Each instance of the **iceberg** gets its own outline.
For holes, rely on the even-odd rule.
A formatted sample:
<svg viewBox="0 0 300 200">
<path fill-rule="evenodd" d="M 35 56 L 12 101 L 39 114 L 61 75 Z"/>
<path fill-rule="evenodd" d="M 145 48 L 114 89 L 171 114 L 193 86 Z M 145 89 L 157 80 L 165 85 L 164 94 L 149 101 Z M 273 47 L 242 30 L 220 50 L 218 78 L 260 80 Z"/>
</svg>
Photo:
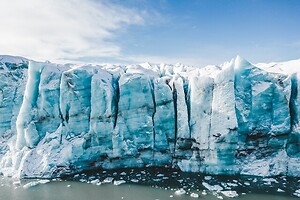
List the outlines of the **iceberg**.
<svg viewBox="0 0 300 200">
<path fill-rule="evenodd" d="M 219 66 L 210 66 L 199 68 L 180 64 L 172 65 L 143 63 L 145 64 L 123 66 L 117 65 L 60 65 L 48 62 L 37 62 L 20 57 L 0 56 L 0 171 L 3 175 L 21 178 L 53 178 L 96 168 L 107 169 L 158 167 L 179 168 L 183 171 L 211 174 L 239 174 L 261 176 L 275 176 L 280 175 L 300 177 L 300 94 L 300 60 L 267 64 L 252 64 L 239 56 Z"/>
</svg>

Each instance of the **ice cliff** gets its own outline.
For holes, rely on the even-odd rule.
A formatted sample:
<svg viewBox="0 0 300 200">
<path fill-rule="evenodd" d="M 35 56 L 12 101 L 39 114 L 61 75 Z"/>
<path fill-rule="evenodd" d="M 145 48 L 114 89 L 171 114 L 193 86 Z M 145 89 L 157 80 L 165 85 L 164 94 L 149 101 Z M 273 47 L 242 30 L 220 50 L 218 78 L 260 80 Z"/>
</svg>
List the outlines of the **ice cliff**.
<svg viewBox="0 0 300 200">
<path fill-rule="evenodd" d="M 93 66 L 57 65 L 49 62 L 41 63 L 18 57 L 0 56 L 0 172 L 5 175 L 22 178 L 31 177 L 55 177 L 88 169 L 101 168 L 108 169 L 158 166 L 167 167 L 179 167 L 182 171 L 215 174 L 237 174 L 267 176 L 283 175 L 300 177 L 300 131 L 299 126 L 300 114 L 300 60 L 283 63 L 261 64 L 254 65 L 239 57 L 220 66 L 208 66 L 204 68 L 189 67 L 182 65 L 152 65 L 147 63 L 139 65 L 119 66 L 109 65 Z"/>
</svg>

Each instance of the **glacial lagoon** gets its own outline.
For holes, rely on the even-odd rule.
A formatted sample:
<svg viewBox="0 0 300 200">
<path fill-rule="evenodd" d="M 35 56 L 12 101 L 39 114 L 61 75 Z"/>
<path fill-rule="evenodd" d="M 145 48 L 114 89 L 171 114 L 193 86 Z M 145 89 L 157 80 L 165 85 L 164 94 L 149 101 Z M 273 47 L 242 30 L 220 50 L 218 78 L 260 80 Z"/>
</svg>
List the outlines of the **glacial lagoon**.
<svg viewBox="0 0 300 200">
<path fill-rule="evenodd" d="M 286 200 L 299 199 L 300 193 L 296 191 L 300 188 L 300 180 L 284 177 L 269 178 L 255 177 L 214 176 L 188 173 L 183 173 L 175 170 L 169 171 L 155 168 L 146 170 L 136 169 L 131 169 L 116 171 L 93 171 L 77 174 L 59 179 L 45 180 L 38 180 L 32 179 L 19 181 L 12 178 L 1 177 L 0 186 L 1 200 L 93 200 L 150 200 L 195 199 L 202 199 L 206 200 L 221 199 L 262 200 L 268 199 L 277 200 Z"/>
</svg>

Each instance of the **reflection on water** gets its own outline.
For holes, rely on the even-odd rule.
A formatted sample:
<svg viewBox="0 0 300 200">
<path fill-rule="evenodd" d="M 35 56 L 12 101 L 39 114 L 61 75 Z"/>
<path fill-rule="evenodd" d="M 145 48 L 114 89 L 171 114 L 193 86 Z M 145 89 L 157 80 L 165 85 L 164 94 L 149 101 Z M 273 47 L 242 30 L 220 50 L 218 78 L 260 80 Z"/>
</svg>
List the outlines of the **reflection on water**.
<svg viewBox="0 0 300 200">
<path fill-rule="evenodd" d="M 272 199 L 273 200 L 288 200 L 297 199 L 295 191 L 300 188 L 300 181 L 296 179 L 288 179 L 284 177 L 272 178 L 238 177 L 210 176 L 195 174 L 182 173 L 177 171 L 167 171 L 155 168 L 147 170 L 125 170 L 114 172 L 105 171 L 97 172 L 89 172 L 84 174 L 80 174 L 63 179 L 54 179 L 49 182 L 45 181 L 28 180 L 19 182 L 10 178 L 6 178 L 2 177 L 0 183 L 0 200 L 75 200 L 97 200 L 120 200 L 124 199 L 133 200 L 138 200 L 191 199 L 199 198 L 208 200 L 217 199 L 229 199 L 225 196 L 239 194 L 235 199 L 254 200 Z"/>
</svg>

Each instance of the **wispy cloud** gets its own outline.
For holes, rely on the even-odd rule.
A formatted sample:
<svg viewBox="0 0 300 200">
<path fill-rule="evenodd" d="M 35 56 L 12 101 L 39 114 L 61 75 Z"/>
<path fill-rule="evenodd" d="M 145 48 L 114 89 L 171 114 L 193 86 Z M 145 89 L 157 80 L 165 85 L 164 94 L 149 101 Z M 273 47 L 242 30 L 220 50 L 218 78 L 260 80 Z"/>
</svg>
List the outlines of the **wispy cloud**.
<svg viewBox="0 0 300 200">
<path fill-rule="evenodd" d="M 113 40 L 117 32 L 121 31 L 129 25 L 140 25 L 144 23 L 143 17 L 135 10 L 111 3 L 110 1 L 92 0 L 25 0 L 0 0 L 0 7 L 2 8 L 0 12 L 0 54 L 8 54 L 24 56 L 34 59 L 57 61 L 77 59 L 81 57 L 107 57 L 120 56 L 121 49 Z"/>
</svg>

